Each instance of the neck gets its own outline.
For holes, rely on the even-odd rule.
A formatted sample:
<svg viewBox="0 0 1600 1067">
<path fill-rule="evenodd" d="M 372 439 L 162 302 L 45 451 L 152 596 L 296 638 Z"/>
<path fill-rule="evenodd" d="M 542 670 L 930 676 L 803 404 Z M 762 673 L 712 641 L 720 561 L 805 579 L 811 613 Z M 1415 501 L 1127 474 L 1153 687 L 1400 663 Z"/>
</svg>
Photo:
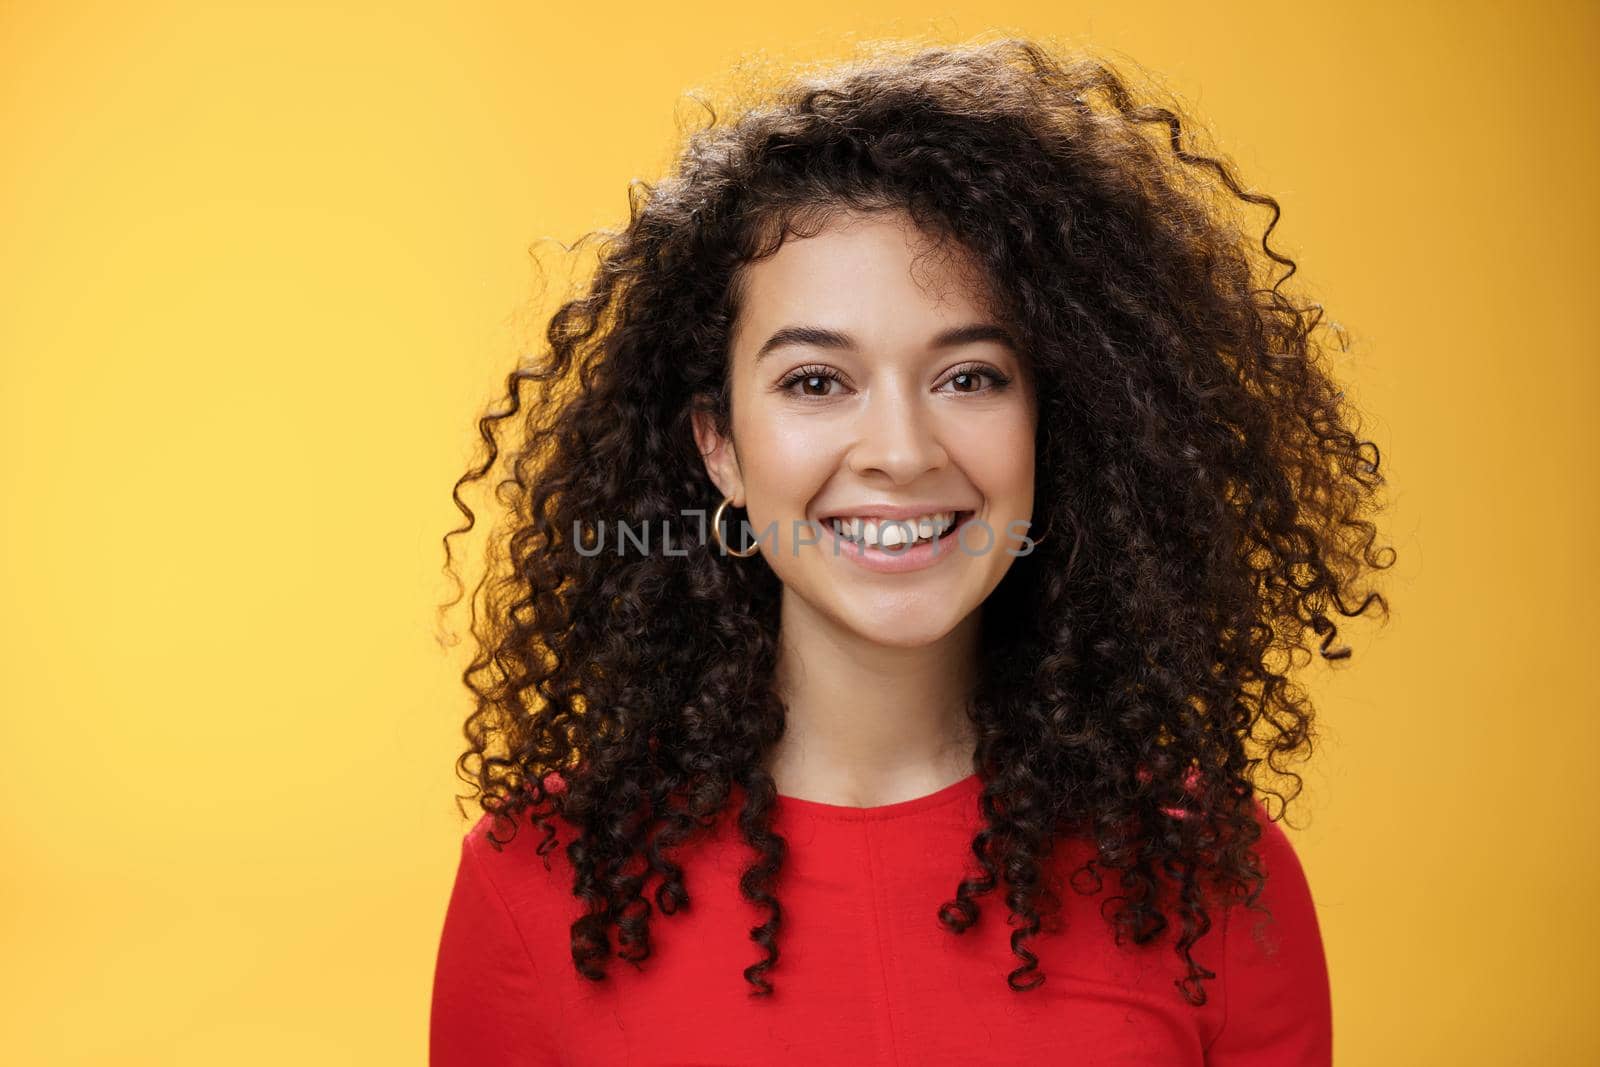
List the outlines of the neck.
<svg viewBox="0 0 1600 1067">
<path fill-rule="evenodd" d="M 816 611 L 799 598 L 784 594 L 780 616 L 780 647 L 774 684 L 787 709 L 785 732 L 765 761 L 781 795 L 853 807 L 871 807 L 926 795 L 972 774 L 975 742 L 966 709 L 975 683 L 981 616 L 976 610 L 938 641 L 913 648 L 873 643 Z"/>
</svg>

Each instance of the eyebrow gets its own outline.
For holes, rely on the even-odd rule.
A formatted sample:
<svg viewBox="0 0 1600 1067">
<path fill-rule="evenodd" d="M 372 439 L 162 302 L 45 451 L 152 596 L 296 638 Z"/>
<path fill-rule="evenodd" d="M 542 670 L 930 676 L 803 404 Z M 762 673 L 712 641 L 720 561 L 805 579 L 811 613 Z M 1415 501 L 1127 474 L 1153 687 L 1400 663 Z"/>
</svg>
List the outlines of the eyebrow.
<svg viewBox="0 0 1600 1067">
<path fill-rule="evenodd" d="M 755 357 L 757 363 L 777 348 L 793 345 L 800 345 L 824 348 L 853 350 L 858 346 L 851 335 L 827 328 L 804 325 L 790 325 L 777 330 L 762 344 Z M 1004 344 L 1015 352 L 1017 347 L 1010 333 L 999 325 L 987 322 L 975 322 L 944 330 L 931 340 L 929 347 L 935 349 L 948 348 L 988 341 Z"/>
</svg>

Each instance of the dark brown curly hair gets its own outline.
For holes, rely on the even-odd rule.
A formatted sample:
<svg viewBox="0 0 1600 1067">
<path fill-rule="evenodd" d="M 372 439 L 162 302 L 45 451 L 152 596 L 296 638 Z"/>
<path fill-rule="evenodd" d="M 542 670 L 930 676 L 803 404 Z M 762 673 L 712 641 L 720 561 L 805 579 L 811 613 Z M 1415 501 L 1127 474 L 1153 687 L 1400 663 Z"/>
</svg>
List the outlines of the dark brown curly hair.
<svg viewBox="0 0 1600 1067">
<path fill-rule="evenodd" d="M 1334 621 L 1388 602 L 1354 586 L 1394 562 L 1392 547 L 1375 551 L 1379 456 L 1326 367 L 1328 349 L 1348 350 L 1342 331 L 1284 287 L 1296 264 L 1268 242 L 1280 212 L 1274 198 L 1245 189 L 1225 155 L 1201 149 L 1169 96 L 1084 53 L 1011 37 L 950 47 L 876 45 L 869 56 L 790 81 L 738 113 L 690 131 L 670 177 L 630 187 L 628 224 L 606 235 L 594 277 L 548 319 L 548 350 L 509 373 L 503 400 L 477 421 L 488 455 L 457 480 L 451 495 L 468 520 L 443 541 L 474 528 L 460 489 L 511 459 L 495 495 L 508 509 L 471 604 L 477 652 L 462 678 L 476 697 L 457 767 L 497 826 L 528 812 L 543 828 L 540 855 L 556 846 L 555 814 L 578 831 L 566 847 L 586 913 L 571 925 L 571 957 L 581 975 L 600 980 L 612 951 L 635 964 L 649 956 L 651 902 L 669 917 L 690 898 L 674 848 L 716 821 L 739 786 L 738 830 L 755 852 L 739 888 L 768 918 L 751 933 L 763 956 L 743 971 L 757 993 L 771 993 L 782 915 L 774 890 L 787 845 L 773 828 L 776 787 L 762 760 L 785 730 L 785 707 L 773 690 L 780 582 L 761 558 L 732 559 L 683 512 L 719 502 L 692 436 L 690 412 L 704 405 L 728 431 L 729 333 L 739 311 L 740 270 L 835 211 L 905 211 L 924 232 L 959 242 L 984 266 L 1038 384 L 1037 549 L 1015 561 L 985 604 L 978 685 L 969 705 L 984 825 L 970 844 L 984 875 L 959 880 L 936 920 L 956 934 L 978 921 L 978 900 L 1001 885 L 1014 917 L 1012 989 L 1029 990 L 1044 980 L 1027 945 L 1062 904 L 1043 866 L 1063 834 L 1094 841 L 1098 855 L 1072 874 L 1075 891 L 1099 891 L 1101 867 L 1121 879 L 1108 922 L 1141 945 L 1179 921 L 1183 996 L 1201 1005 L 1210 971 L 1193 959 L 1215 887 L 1261 911 L 1256 788 L 1279 797 L 1312 750 L 1313 708 L 1287 674 L 1313 632 L 1322 658 L 1346 658 Z M 688 554 L 585 551 L 596 515 L 665 530 Z M 1251 205 L 1272 211 L 1259 239 L 1249 235 Z M 502 453 L 501 423 L 521 431 Z"/>
</svg>

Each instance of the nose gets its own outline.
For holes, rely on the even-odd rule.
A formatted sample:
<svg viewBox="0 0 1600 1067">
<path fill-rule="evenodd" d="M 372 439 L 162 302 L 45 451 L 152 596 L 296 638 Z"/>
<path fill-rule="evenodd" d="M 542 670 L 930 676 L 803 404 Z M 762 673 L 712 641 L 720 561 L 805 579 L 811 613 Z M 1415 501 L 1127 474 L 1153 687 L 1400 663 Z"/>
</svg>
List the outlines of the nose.
<svg viewBox="0 0 1600 1067">
<path fill-rule="evenodd" d="M 846 460 L 851 472 L 863 476 L 876 474 L 888 477 L 894 484 L 909 484 L 928 471 L 938 469 L 948 463 L 948 455 L 940 441 L 940 429 L 934 413 L 928 410 L 917 394 L 917 385 L 906 387 L 884 387 L 873 390 L 867 403 L 861 406 L 849 430 L 854 439 Z"/>
</svg>

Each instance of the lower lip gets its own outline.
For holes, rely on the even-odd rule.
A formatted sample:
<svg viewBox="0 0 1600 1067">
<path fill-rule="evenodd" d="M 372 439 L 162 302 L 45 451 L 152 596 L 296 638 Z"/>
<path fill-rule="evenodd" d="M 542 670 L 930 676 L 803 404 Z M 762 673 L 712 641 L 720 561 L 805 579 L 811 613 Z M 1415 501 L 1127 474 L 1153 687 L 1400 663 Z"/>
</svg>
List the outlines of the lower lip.
<svg viewBox="0 0 1600 1067">
<path fill-rule="evenodd" d="M 878 573 L 901 573 L 924 569 L 942 560 L 959 554 L 959 538 L 964 527 L 977 516 L 974 512 L 959 520 L 941 537 L 933 541 L 921 541 L 909 549 L 900 549 L 892 553 L 846 540 L 835 533 L 832 520 L 821 523 L 826 539 L 818 545 L 832 555 L 847 558 L 859 567 Z"/>
</svg>

